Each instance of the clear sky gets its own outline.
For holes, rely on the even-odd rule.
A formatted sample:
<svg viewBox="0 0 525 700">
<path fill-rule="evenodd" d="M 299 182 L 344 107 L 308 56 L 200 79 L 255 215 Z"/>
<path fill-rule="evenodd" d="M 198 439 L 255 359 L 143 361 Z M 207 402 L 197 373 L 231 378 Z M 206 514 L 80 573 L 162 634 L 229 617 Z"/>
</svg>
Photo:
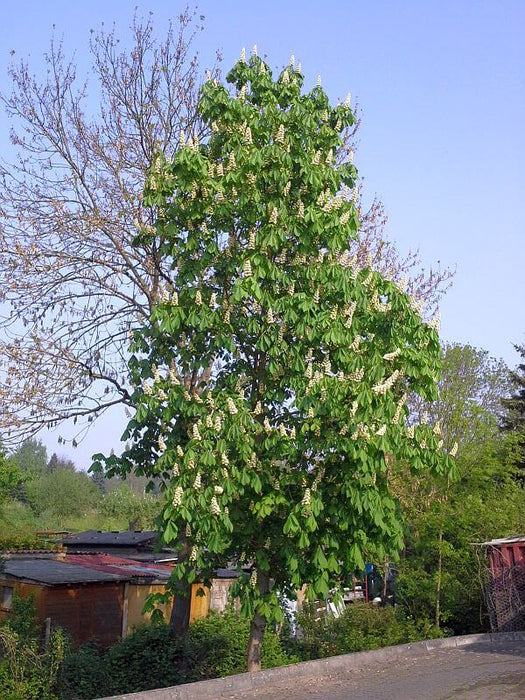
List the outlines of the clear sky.
<svg viewBox="0 0 525 700">
<path fill-rule="evenodd" d="M 473 344 L 514 365 L 519 361 L 511 343 L 525 343 L 525 226 L 523 214 L 525 193 L 525 0 L 374 0 L 276 1 L 200 0 L 197 10 L 205 16 L 205 29 L 197 39 L 202 70 L 211 65 L 216 48 L 222 51 L 226 68 L 238 57 L 241 47 L 256 44 L 272 66 L 283 66 L 293 52 L 313 86 L 318 73 L 330 97 L 336 101 L 350 91 L 361 109 L 363 119 L 355 161 L 363 178 L 367 200 L 376 195 L 384 202 L 389 218 L 387 233 L 402 252 L 419 248 L 424 267 L 442 265 L 457 269 L 453 285 L 442 303 L 442 336 L 446 340 Z M 89 30 L 115 22 L 125 43 L 134 6 L 144 16 L 152 9 L 159 34 L 184 5 L 175 0 L 75 2 L 60 0 L 14 2 L 3 0 L 0 33 L 0 91 L 9 90 L 7 67 L 12 49 L 38 70 L 42 53 L 47 49 L 54 24 L 57 37 L 63 35 L 66 51 L 75 51 L 81 74 L 89 70 Z M 91 453 L 119 447 L 119 436 L 125 420 L 115 418 L 114 428 L 98 427 L 71 456 L 81 466 L 87 466 Z M 8 126 L 0 114 L 0 158 L 8 152 Z M 52 436 L 42 436 L 51 451 L 55 447 Z"/>
</svg>

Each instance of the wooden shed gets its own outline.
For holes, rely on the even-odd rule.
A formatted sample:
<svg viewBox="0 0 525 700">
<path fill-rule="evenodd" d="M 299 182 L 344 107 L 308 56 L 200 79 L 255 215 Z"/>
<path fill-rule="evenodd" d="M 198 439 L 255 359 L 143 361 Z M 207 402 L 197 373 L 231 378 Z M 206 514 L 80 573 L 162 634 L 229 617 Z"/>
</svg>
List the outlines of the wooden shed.
<svg viewBox="0 0 525 700">
<path fill-rule="evenodd" d="M 48 617 L 53 627 L 61 627 L 68 631 L 77 645 L 94 638 L 103 647 L 108 646 L 122 636 L 122 615 L 124 607 L 124 585 L 132 576 L 128 573 L 117 574 L 94 570 L 53 559 L 12 559 L 7 561 L 0 582 L 2 590 L 2 598 L 0 602 L 0 619 L 9 616 L 14 593 L 24 597 L 34 596 L 37 614 L 42 624 Z"/>
<path fill-rule="evenodd" d="M 496 539 L 476 544 L 484 548 L 487 553 L 489 565 L 489 574 L 486 587 L 486 596 L 492 631 L 513 631 L 525 629 L 525 535 L 517 535 L 511 537 Z"/>
</svg>

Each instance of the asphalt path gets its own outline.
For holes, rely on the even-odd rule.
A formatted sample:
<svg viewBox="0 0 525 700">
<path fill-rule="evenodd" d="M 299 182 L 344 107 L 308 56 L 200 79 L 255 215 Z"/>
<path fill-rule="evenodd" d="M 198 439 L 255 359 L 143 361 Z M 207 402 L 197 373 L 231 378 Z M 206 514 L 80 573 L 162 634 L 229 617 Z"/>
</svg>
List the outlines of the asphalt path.
<svg viewBox="0 0 525 700">
<path fill-rule="evenodd" d="M 521 642 L 510 642 L 491 650 L 485 645 L 471 645 L 462 648 L 435 650 L 426 655 L 415 657 L 411 656 L 357 670 L 352 670 L 321 678 L 295 679 L 281 685 L 273 684 L 271 688 L 233 693 L 228 697 L 238 700 L 430 700 L 525 700 L 525 644 Z"/>
</svg>

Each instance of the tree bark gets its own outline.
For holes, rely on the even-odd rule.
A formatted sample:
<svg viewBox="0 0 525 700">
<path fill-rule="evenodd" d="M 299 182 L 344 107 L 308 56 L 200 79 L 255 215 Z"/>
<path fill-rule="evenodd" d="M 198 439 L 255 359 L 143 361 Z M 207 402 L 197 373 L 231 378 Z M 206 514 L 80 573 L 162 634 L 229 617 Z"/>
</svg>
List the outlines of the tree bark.
<svg viewBox="0 0 525 700">
<path fill-rule="evenodd" d="M 188 630 L 190 618 L 191 598 L 191 586 L 182 580 L 175 583 L 173 589 L 174 594 L 172 611 L 170 618 L 170 626 L 173 637 L 183 636 Z M 184 535 L 181 538 L 183 545 L 178 556 L 178 563 L 188 559 L 190 548 Z"/>
<path fill-rule="evenodd" d="M 441 597 L 442 575 L 442 562 L 443 526 L 443 522 L 440 527 L 439 538 L 439 546 L 438 567 L 437 571 L 436 592 L 435 619 L 435 623 L 438 628 L 440 625 L 440 607 Z"/>
<path fill-rule="evenodd" d="M 267 622 L 265 617 L 256 612 L 250 624 L 250 635 L 247 650 L 247 669 L 249 672 L 261 670 L 262 645 Z M 269 574 L 262 572 L 258 572 L 258 584 L 259 592 L 263 595 L 269 592 L 270 588 L 269 583 Z"/>
</svg>

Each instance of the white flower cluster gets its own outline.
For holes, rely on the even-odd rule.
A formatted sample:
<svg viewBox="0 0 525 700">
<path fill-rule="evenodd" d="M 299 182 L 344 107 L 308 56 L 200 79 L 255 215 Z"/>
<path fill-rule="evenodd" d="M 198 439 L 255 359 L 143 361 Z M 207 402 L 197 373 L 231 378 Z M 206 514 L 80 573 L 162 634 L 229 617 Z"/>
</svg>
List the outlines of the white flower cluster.
<svg viewBox="0 0 525 700">
<path fill-rule="evenodd" d="M 251 249 L 255 249 L 256 241 L 255 232 L 254 228 L 249 231 L 248 242 L 248 248 Z"/>
<path fill-rule="evenodd" d="M 362 341 L 362 337 L 361 335 L 357 335 L 352 342 L 349 347 L 355 354 L 359 353 L 359 349 Z"/>
<path fill-rule="evenodd" d="M 233 415 L 237 414 L 238 410 L 232 398 L 228 396 L 227 401 L 227 407 L 230 414 Z"/>
<path fill-rule="evenodd" d="M 383 354 L 383 359 L 389 361 L 391 361 L 395 359 L 401 355 L 401 349 L 399 348 L 395 348 L 397 349 L 393 351 L 384 355 Z"/>
<path fill-rule="evenodd" d="M 289 180 L 283 189 L 283 196 L 286 197 L 287 197 L 290 191 L 291 185 L 291 181 Z"/>
<path fill-rule="evenodd" d="M 407 395 L 405 392 L 397 403 L 396 408 L 396 410 L 393 417 L 392 422 L 395 426 L 399 421 L 404 405 L 407 399 Z"/>
<path fill-rule="evenodd" d="M 196 306 L 198 306 L 198 307 L 202 306 L 202 295 L 200 290 L 198 290 L 196 291 L 195 302 Z"/>
<path fill-rule="evenodd" d="M 210 506 L 210 510 L 211 514 L 215 516 L 220 514 L 221 510 L 219 504 L 215 495 L 211 498 Z"/>
<path fill-rule="evenodd" d="M 243 264 L 243 268 L 244 276 L 247 278 L 252 276 L 252 274 L 251 263 L 249 259 L 246 259 Z"/>
<path fill-rule="evenodd" d="M 145 395 L 150 396 L 152 395 L 152 387 L 146 382 L 148 381 L 144 381 L 142 384 L 142 389 Z"/>
<path fill-rule="evenodd" d="M 312 165 L 319 165 L 321 161 L 322 153 L 322 151 L 321 150 L 317 150 L 312 158 Z"/>
<path fill-rule="evenodd" d="M 278 219 L 278 211 L 277 209 L 274 205 L 271 210 L 269 219 L 270 223 L 275 225 L 277 223 Z"/>
<path fill-rule="evenodd" d="M 198 441 L 201 441 L 202 439 L 200 434 L 199 429 L 197 424 L 193 424 L 192 429 L 192 438 Z"/>
<path fill-rule="evenodd" d="M 249 585 L 253 588 L 255 588 L 257 584 L 257 573 L 256 569 L 253 569 L 249 579 Z"/>
<path fill-rule="evenodd" d="M 301 220 L 305 218 L 305 211 L 304 204 L 302 200 L 298 200 L 297 204 L 298 212 L 298 216 Z"/>
<path fill-rule="evenodd" d="M 377 290 L 374 290 L 372 297 L 371 304 L 373 309 L 378 312 L 383 313 L 390 311 L 393 305 L 389 302 L 382 302 L 379 298 Z"/>
<path fill-rule="evenodd" d="M 362 380 L 364 376 L 364 369 L 362 366 L 361 368 L 347 375 L 347 379 L 350 381 L 358 382 L 362 381 Z"/>
<path fill-rule="evenodd" d="M 452 448 L 449 453 L 451 455 L 449 456 L 455 457 L 457 453 L 458 448 L 458 444 L 459 443 L 455 442 Z"/>
<path fill-rule="evenodd" d="M 433 432 L 436 436 L 440 436 L 442 431 L 441 430 L 441 426 L 440 421 L 437 421 L 435 425 L 434 424 Z"/>
<path fill-rule="evenodd" d="M 376 385 L 372 387 L 372 391 L 377 394 L 381 395 L 385 395 L 390 388 L 394 385 L 398 378 L 400 374 L 399 370 L 395 370 L 391 376 L 383 382 Z"/>
<path fill-rule="evenodd" d="M 166 451 L 166 444 L 162 435 L 159 435 L 158 440 L 157 439 L 159 451 L 164 452 Z"/>
<path fill-rule="evenodd" d="M 432 320 L 428 323 L 429 327 L 439 333 L 440 329 L 441 321 L 441 313 L 438 311 Z"/>
<path fill-rule="evenodd" d="M 313 300 L 315 304 L 318 304 L 320 300 L 321 292 L 320 287 L 317 287 L 314 293 Z"/>
<path fill-rule="evenodd" d="M 172 473 L 174 477 L 178 477 L 180 473 L 179 467 L 176 463 L 172 469 Z"/>
<path fill-rule="evenodd" d="M 383 424 L 376 432 L 375 434 L 379 436 L 384 436 L 386 432 L 387 427 L 386 424 Z"/>
<path fill-rule="evenodd" d="M 275 136 L 275 140 L 276 142 L 281 144 L 282 145 L 284 144 L 285 134 L 284 126 L 285 125 L 281 124 L 280 125 L 277 132 Z M 285 73 L 287 75 L 288 75 L 286 71 Z"/>
<path fill-rule="evenodd" d="M 415 434 L 415 430 L 414 425 L 410 425 L 407 430 L 407 436 L 408 438 L 413 439 Z"/>
<path fill-rule="evenodd" d="M 344 322 L 345 327 L 349 329 L 352 325 L 353 317 L 356 307 L 356 302 L 352 301 L 344 307 L 343 312 L 345 319 L 345 324 Z"/>
<path fill-rule="evenodd" d="M 226 453 L 225 452 L 221 452 L 221 462 L 225 467 L 229 466 L 229 460 Z"/>
<path fill-rule="evenodd" d="M 173 506 L 177 507 L 181 505 L 182 502 L 183 490 L 181 486 L 177 486 L 174 492 L 174 494 L 172 502 Z"/>
<path fill-rule="evenodd" d="M 350 414 L 352 417 L 355 416 L 356 413 L 358 409 L 358 404 L 357 400 L 354 400 L 352 403 L 350 410 Z"/>
<path fill-rule="evenodd" d="M 179 445 L 177 445 L 176 450 L 177 455 L 181 458 L 185 457 L 184 456 L 184 452 L 181 446 Z"/>
<path fill-rule="evenodd" d="M 266 316 L 266 319 L 267 323 L 272 324 L 276 321 L 275 320 L 274 314 L 272 308 L 268 309 Z"/>
<path fill-rule="evenodd" d="M 189 557 L 189 561 L 191 562 L 195 562 L 197 559 L 198 552 L 198 548 L 195 546 L 193 546 L 190 553 Z"/>
<path fill-rule="evenodd" d="M 361 422 L 358 425 L 351 437 L 352 440 L 357 440 L 360 436 L 366 440 L 370 439 L 370 432 L 368 426 Z"/>
<path fill-rule="evenodd" d="M 202 481 L 201 474 L 199 471 L 196 476 L 193 484 L 193 488 L 196 490 L 197 490 L 201 489 L 202 485 Z"/>
<path fill-rule="evenodd" d="M 301 504 L 304 507 L 309 507 L 311 504 L 311 492 L 309 488 L 306 488 L 303 495 L 302 499 Z"/>
<path fill-rule="evenodd" d="M 340 225 L 343 226 L 347 224 L 350 218 L 350 211 L 346 210 L 341 216 L 339 220 Z"/>
</svg>

